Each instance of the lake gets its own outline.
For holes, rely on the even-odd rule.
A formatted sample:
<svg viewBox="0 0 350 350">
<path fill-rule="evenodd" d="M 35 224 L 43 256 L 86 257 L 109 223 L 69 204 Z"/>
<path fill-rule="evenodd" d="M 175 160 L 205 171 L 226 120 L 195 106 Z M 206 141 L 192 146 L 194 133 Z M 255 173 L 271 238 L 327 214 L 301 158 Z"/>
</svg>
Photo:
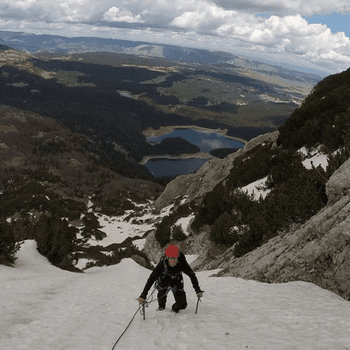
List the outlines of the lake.
<svg viewBox="0 0 350 350">
<path fill-rule="evenodd" d="M 223 148 L 241 148 L 245 145 L 242 142 L 228 138 L 224 135 L 220 133 L 212 132 L 206 132 L 193 129 L 176 129 L 171 132 L 165 135 L 146 138 L 149 143 L 157 143 L 166 138 L 175 137 L 180 137 L 199 147 L 201 151 L 205 153 L 210 151 L 214 149 Z"/>
<path fill-rule="evenodd" d="M 201 131 L 193 129 L 175 129 L 170 133 L 160 136 L 148 137 L 147 140 L 150 143 L 157 143 L 166 138 L 175 137 L 181 137 L 186 140 L 199 147 L 202 153 L 207 153 L 214 149 L 223 148 L 242 148 L 245 143 L 225 137 L 226 136 L 220 133 Z M 201 158 L 197 157 L 192 158 L 181 159 L 161 158 L 151 158 L 144 164 L 155 177 L 174 176 L 193 173 L 201 167 L 206 162 L 211 158 L 205 157 Z"/>
<path fill-rule="evenodd" d="M 203 164 L 207 162 L 209 158 L 193 158 L 181 159 L 159 158 L 150 158 L 145 165 L 152 174 L 156 177 L 175 176 L 179 175 L 183 175 L 193 173 L 200 168 Z"/>
</svg>

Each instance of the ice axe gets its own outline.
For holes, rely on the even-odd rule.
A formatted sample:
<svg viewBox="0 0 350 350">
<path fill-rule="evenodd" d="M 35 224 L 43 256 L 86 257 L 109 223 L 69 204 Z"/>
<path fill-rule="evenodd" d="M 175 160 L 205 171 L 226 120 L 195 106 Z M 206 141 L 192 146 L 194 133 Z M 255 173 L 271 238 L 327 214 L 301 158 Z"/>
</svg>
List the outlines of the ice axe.
<svg viewBox="0 0 350 350">
<path fill-rule="evenodd" d="M 145 320 L 145 303 L 142 303 L 142 308 L 143 320 Z"/>
<path fill-rule="evenodd" d="M 137 298 L 139 299 L 135 299 L 139 301 L 139 308 L 140 312 L 143 316 L 143 320 L 145 320 L 145 307 L 148 307 L 148 302 L 142 298 Z"/>
<path fill-rule="evenodd" d="M 196 315 L 198 310 L 199 301 L 201 301 L 200 296 L 197 296 L 197 301 L 195 313 Z"/>
</svg>

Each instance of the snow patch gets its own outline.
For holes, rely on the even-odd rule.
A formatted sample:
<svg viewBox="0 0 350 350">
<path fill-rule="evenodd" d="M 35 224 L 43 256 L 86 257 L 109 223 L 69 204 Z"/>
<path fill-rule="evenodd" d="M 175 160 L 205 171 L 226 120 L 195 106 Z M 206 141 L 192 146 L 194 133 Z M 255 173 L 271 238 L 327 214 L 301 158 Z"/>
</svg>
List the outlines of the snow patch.
<svg viewBox="0 0 350 350">
<path fill-rule="evenodd" d="M 189 233 L 189 226 L 192 219 L 194 219 L 195 215 L 193 214 L 189 215 L 191 216 L 181 218 L 177 220 L 174 226 L 180 226 L 185 234 L 188 235 Z"/>
<path fill-rule="evenodd" d="M 106 234 L 106 237 L 101 240 L 90 239 L 85 244 L 94 246 L 99 245 L 103 247 L 106 247 L 114 243 L 123 243 L 128 237 L 132 238 L 138 236 L 143 237 L 146 232 L 155 228 L 155 224 L 154 221 L 156 217 L 151 211 L 151 207 L 148 202 L 147 204 L 140 204 L 136 205 L 140 211 L 138 212 L 138 216 L 135 216 L 135 210 L 127 210 L 124 215 L 118 216 L 108 216 L 103 214 L 95 213 L 97 217 L 100 226 L 99 230 Z M 89 210 L 91 213 L 93 204 L 89 202 Z M 145 243 L 139 242 L 138 245 L 141 246 Z"/>
<path fill-rule="evenodd" d="M 271 190 L 267 189 L 266 186 L 266 182 L 268 178 L 269 177 L 265 177 L 262 179 L 260 179 L 248 185 L 241 188 L 240 190 L 245 193 L 253 197 L 253 199 L 257 201 L 258 200 L 262 197 L 264 199 Z"/>
<path fill-rule="evenodd" d="M 313 165 L 316 169 L 319 165 L 320 166 L 325 170 L 327 169 L 328 161 L 328 156 L 321 151 L 322 146 L 319 147 L 315 149 L 308 149 L 305 147 L 303 147 L 297 151 L 305 158 L 302 162 L 302 163 L 306 169 L 312 169 Z"/>
<path fill-rule="evenodd" d="M 133 243 L 141 252 L 143 250 L 144 246 L 146 243 L 146 239 L 137 239 L 139 240 L 134 240 Z"/>
<path fill-rule="evenodd" d="M 81 270 L 85 269 L 88 265 L 89 264 L 94 264 L 96 261 L 92 259 L 91 259 L 82 258 L 78 260 L 75 266 L 77 268 Z"/>
</svg>

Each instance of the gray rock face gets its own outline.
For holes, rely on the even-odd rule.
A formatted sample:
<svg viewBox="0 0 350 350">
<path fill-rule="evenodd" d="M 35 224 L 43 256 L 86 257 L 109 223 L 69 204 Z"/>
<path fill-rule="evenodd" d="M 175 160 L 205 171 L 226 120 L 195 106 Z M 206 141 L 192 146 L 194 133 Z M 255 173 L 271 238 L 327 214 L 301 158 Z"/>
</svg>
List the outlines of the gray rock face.
<svg viewBox="0 0 350 350">
<path fill-rule="evenodd" d="M 157 264 L 164 253 L 164 251 L 159 243 L 155 238 L 155 231 L 153 231 L 148 234 L 146 238 L 146 242 L 142 250 L 153 263 Z"/>
<path fill-rule="evenodd" d="M 326 191 L 328 198 L 329 203 L 333 203 L 335 202 L 345 195 L 349 194 L 350 190 L 350 160 L 346 161 L 339 169 L 337 169 L 326 185 Z"/>
<path fill-rule="evenodd" d="M 146 262 L 145 258 L 142 257 L 138 255 L 132 255 L 131 257 L 135 262 L 144 267 L 147 268 L 147 262 Z"/>
<path fill-rule="evenodd" d="M 288 232 L 274 238 L 262 246 L 240 258 L 235 258 L 232 253 L 232 247 L 214 260 L 209 259 L 201 265 L 201 269 L 223 268 L 217 276 L 232 276 L 253 279 L 265 282 L 283 282 L 299 280 L 313 283 L 338 294 L 344 298 L 350 300 L 350 178 L 350 158 L 333 175 L 327 183 L 326 190 L 329 200 L 327 206 L 307 222 L 299 227 L 295 227 Z"/>
<path fill-rule="evenodd" d="M 186 203 L 196 199 L 200 201 L 205 194 L 213 189 L 218 183 L 222 181 L 228 176 L 233 165 L 233 161 L 256 146 L 265 142 L 275 142 L 279 134 L 279 130 L 274 132 L 260 135 L 250 141 L 241 149 L 223 159 L 212 159 L 205 163 L 195 174 L 191 174 L 179 176 L 168 184 L 160 197 L 156 200 L 155 205 L 156 209 L 161 209 L 169 205 L 174 199 L 174 198 L 187 196 Z"/>
</svg>

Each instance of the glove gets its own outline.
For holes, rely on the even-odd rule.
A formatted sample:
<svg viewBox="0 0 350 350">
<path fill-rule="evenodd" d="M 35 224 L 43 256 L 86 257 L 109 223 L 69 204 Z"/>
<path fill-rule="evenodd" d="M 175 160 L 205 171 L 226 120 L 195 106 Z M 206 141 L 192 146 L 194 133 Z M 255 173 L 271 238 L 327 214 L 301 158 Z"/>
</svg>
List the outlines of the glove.
<svg viewBox="0 0 350 350">
<path fill-rule="evenodd" d="M 198 291 L 197 293 L 197 297 L 200 298 L 204 297 L 203 296 L 204 291 Z"/>
</svg>

